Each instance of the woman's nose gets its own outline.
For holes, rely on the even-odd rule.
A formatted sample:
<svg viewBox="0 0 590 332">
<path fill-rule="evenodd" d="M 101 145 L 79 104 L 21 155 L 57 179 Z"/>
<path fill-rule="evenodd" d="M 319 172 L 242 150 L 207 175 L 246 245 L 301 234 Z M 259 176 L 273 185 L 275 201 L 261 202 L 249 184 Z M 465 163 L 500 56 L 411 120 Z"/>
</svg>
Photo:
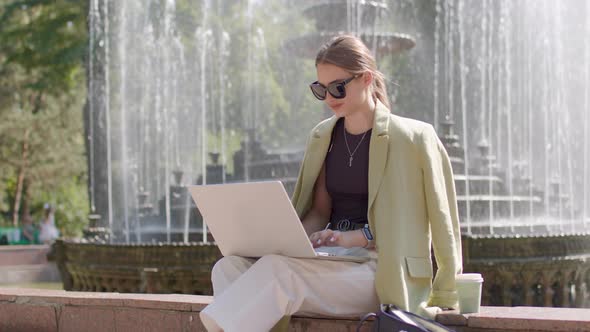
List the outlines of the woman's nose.
<svg viewBox="0 0 590 332">
<path fill-rule="evenodd" d="M 326 92 L 326 95 L 325 102 L 333 101 L 335 99 L 330 93 Z"/>
</svg>

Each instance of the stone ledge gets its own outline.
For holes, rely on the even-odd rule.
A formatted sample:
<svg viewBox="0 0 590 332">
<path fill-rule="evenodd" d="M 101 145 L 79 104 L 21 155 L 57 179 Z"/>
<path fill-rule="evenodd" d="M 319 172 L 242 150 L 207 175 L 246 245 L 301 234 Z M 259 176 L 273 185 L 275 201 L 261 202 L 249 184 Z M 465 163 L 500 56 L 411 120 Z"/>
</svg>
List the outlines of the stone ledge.
<svg viewBox="0 0 590 332">
<path fill-rule="evenodd" d="M 437 321 L 452 328 L 466 327 L 468 329 L 459 329 L 466 331 L 562 331 L 590 331 L 590 309 L 572 308 L 528 307 L 482 307 L 480 313 L 462 315 L 455 312 L 444 313 L 437 316 Z"/>
<path fill-rule="evenodd" d="M 198 312 L 211 302 L 212 297 L 208 296 L 177 294 L 141 294 L 119 293 L 77 292 L 58 290 L 26 289 L 24 288 L 0 288 L 0 302 L 17 302 L 34 304 L 43 303 L 50 303 L 58 305 L 93 306 L 102 306 L 153 309 L 183 311 L 194 311 Z"/>
<path fill-rule="evenodd" d="M 136 331 L 159 331 L 163 330 L 194 331 L 204 331 L 198 313 L 213 299 L 209 296 L 173 294 L 138 294 L 116 293 L 75 292 L 51 290 L 0 288 L 0 331 L 27 331 L 32 330 L 55 331 L 104 331 L 113 330 Z M 523 307 L 482 307 L 481 313 L 462 315 L 455 311 L 446 312 L 438 316 L 437 320 L 455 330 L 468 332 L 483 331 L 590 331 L 590 309 Z M 319 317 L 293 317 L 290 327 L 290 331 L 355 331 L 358 321 L 357 317 L 338 319 Z M 366 324 L 362 331 L 370 331 L 370 324 Z"/>
</svg>

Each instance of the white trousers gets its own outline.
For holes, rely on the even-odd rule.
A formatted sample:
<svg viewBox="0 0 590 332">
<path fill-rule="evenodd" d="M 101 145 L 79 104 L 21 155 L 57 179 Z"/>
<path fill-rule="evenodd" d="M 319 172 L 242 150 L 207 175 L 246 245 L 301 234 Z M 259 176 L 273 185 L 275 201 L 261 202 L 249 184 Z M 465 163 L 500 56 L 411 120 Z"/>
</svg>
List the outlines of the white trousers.
<svg viewBox="0 0 590 332">
<path fill-rule="evenodd" d="M 269 331 L 284 315 L 304 315 L 308 314 L 337 316 L 360 316 L 379 309 L 379 303 L 374 284 L 376 264 L 376 253 L 360 248 L 356 248 L 356 255 L 368 255 L 372 257 L 370 261 L 362 263 L 313 259 L 303 259 L 274 255 L 265 256 L 257 260 L 234 256 L 224 257 L 214 265 L 212 272 L 214 299 L 200 314 L 201 320 L 208 331 L 231 331 L 256 332 Z"/>
</svg>

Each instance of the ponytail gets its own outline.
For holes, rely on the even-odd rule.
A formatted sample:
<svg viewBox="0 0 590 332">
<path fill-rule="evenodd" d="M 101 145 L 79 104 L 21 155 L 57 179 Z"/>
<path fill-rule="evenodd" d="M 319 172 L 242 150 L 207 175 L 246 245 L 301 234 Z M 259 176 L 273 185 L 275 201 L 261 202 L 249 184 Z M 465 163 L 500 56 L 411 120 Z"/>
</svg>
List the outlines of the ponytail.
<svg viewBox="0 0 590 332">
<path fill-rule="evenodd" d="M 373 87 L 372 96 L 380 101 L 384 105 L 390 110 L 390 106 L 389 99 L 387 93 L 387 88 L 385 82 L 384 75 L 380 71 L 376 70 L 373 73 Z"/>
</svg>

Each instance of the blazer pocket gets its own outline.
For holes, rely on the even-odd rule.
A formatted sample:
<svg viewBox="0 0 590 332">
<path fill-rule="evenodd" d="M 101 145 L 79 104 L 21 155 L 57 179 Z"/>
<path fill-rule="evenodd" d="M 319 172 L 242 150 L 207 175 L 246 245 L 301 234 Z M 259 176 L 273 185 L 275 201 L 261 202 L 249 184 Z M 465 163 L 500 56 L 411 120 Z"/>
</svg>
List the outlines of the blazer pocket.
<svg viewBox="0 0 590 332">
<path fill-rule="evenodd" d="M 406 265 L 407 270 L 411 277 L 418 278 L 432 278 L 433 274 L 433 269 L 432 264 L 428 258 L 418 257 L 405 257 Z"/>
</svg>

